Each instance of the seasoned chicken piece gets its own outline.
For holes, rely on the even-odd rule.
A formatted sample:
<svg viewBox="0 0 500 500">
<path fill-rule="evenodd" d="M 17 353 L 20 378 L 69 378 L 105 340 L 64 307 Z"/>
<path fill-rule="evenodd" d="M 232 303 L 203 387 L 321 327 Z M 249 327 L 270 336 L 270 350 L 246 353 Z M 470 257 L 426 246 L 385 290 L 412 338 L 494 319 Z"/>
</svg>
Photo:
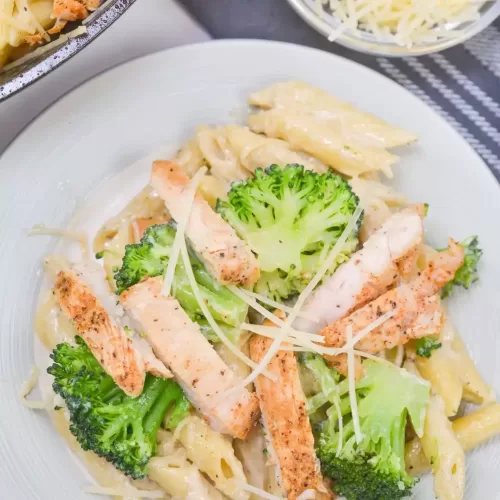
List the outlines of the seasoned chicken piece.
<svg viewBox="0 0 500 500">
<path fill-rule="evenodd" d="M 423 228 L 420 206 L 414 206 L 393 214 L 365 243 L 362 249 L 354 253 L 348 262 L 344 264 L 313 293 L 306 302 L 303 311 L 309 315 L 317 318 L 317 322 L 310 321 L 305 319 L 297 319 L 294 323 L 295 329 L 316 333 L 322 328 L 339 320 L 357 308 L 369 302 L 384 293 L 400 279 L 401 275 L 398 267 L 407 256 L 412 255 L 415 248 L 423 241 Z"/>
<path fill-rule="evenodd" d="M 140 354 L 134 349 L 132 341 L 126 334 L 123 329 L 113 322 L 107 312 L 92 293 L 90 288 L 82 281 L 75 271 L 68 269 L 59 272 L 54 289 L 55 295 L 63 312 L 71 319 L 78 333 L 84 340 L 103 368 L 126 394 L 132 397 L 137 397 L 142 393 L 146 372 L 144 362 Z"/>
<path fill-rule="evenodd" d="M 261 274 L 256 258 L 246 243 L 237 236 L 233 228 L 216 213 L 198 192 L 195 197 L 188 223 L 186 227 L 186 235 L 194 249 L 207 266 L 212 275 L 220 282 L 224 284 L 236 284 L 247 285 L 255 283 Z M 174 219 L 178 221 L 185 209 L 183 196 L 189 184 L 189 179 L 177 164 L 167 161 L 157 161 L 153 163 L 152 176 L 152 185 L 165 201 L 167 208 Z"/>
<path fill-rule="evenodd" d="M 453 279 L 456 271 L 463 263 L 463 248 L 456 242 L 450 239 L 448 250 L 441 252 L 429 263 L 427 268 L 415 279 L 387 292 L 368 304 L 354 312 L 349 316 L 321 330 L 320 334 L 325 336 L 325 345 L 336 347 L 343 347 L 347 340 L 347 328 L 352 326 L 352 332 L 354 336 L 372 323 L 379 317 L 390 311 L 394 311 L 394 315 L 359 341 L 356 345 L 356 349 L 371 353 L 377 353 L 405 343 L 412 339 L 439 333 L 442 327 L 443 315 L 439 298 L 436 294 L 440 288 Z M 334 358 L 328 358 L 340 372 L 345 373 L 345 354 Z"/>
<path fill-rule="evenodd" d="M 130 222 L 129 231 L 129 239 L 135 243 L 138 243 L 143 236 L 146 230 L 150 227 L 154 225 L 163 224 L 167 223 L 171 218 L 167 216 L 156 216 L 154 217 L 142 218 L 138 218 L 134 219 Z"/>
<path fill-rule="evenodd" d="M 323 481 L 315 451 L 312 430 L 306 411 L 306 398 L 301 386 L 296 359 L 292 351 L 279 351 L 266 367 L 268 371 L 278 377 L 276 383 L 261 374 L 256 380 L 255 385 L 262 413 L 262 419 L 268 444 L 268 451 L 275 462 L 278 480 L 287 499 L 295 500 L 308 489 L 315 492 L 315 500 L 333 498 Z M 259 364 L 274 341 L 271 339 L 254 335 L 250 342 L 250 354 L 253 361 Z M 272 322 L 266 320 L 263 324 L 273 326 Z"/>
<path fill-rule="evenodd" d="M 88 16 L 88 12 L 86 8 L 83 3 L 76 0 L 54 0 L 53 10 L 52 13 L 51 18 L 60 20 L 69 21 L 74 21 L 84 19 Z"/>
<path fill-rule="evenodd" d="M 205 417 L 209 423 L 216 431 L 244 439 L 252 427 L 259 415 L 258 401 L 255 395 L 246 389 L 220 397 L 219 395 L 233 387 L 239 380 L 219 356 L 200 331 L 199 326 L 191 321 L 176 299 L 161 294 L 163 278 L 157 277 L 147 279 L 122 293 L 121 300 L 125 308 L 131 317 L 143 330 L 156 355 L 169 367 L 191 402 Z"/>
</svg>

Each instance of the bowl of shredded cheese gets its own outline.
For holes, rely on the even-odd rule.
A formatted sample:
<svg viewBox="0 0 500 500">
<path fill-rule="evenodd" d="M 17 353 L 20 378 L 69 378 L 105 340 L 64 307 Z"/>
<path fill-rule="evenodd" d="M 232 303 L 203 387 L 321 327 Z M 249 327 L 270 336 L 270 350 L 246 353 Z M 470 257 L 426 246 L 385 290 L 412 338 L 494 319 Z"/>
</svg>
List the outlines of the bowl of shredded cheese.
<svg viewBox="0 0 500 500">
<path fill-rule="evenodd" d="M 306 22 L 329 39 L 351 49 L 370 54 L 389 56 L 416 56 L 441 51 L 463 42 L 483 30 L 500 15 L 500 0 L 288 0 L 291 5 Z"/>
<path fill-rule="evenodd" d="M 88 44 L 110 25 L 132 4 L 135 0 L 0 0 L 0 101 L 6 98 L 32 83 L 57 67 Z"/>
</svg>

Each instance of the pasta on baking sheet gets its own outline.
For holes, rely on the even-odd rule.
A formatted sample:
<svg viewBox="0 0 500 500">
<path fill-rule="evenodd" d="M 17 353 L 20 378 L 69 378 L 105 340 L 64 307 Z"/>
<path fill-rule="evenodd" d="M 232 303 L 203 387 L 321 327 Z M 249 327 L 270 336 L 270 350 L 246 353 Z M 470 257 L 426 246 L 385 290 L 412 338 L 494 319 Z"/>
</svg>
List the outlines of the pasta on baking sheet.
<svg viewBox="0 0 500 500">
<path fill-rule="evenodd" d="M 453 324 L 445 303 L 458 288 L 472 288 L 480 273 L 477 236 L 459 243 L 450 237 L 447 248 L 435 249 L 425 241 L 427 207 L 398 192 L 385 181 L 398 158 L 389 150 L 415 141 L 411 134 L 303 82 L 281 82 L 250 95 L 249 103 L 260 109 L 243 124 L 203 125 L 170 157 L 162 152 L 153 164 L 152 181 L 127 203 L 116 203 L 116 214 L 104 222 L 93 237 L 94 258 L 83 251 L 79 263 L 58 254 L 44 259 L 49 286 L 40 296 L 34 330 L 50 355 L 48 374 L 55 379 L 47 399 L 54 424 L 100 484 L 87 492 L 129 499 L 141 497 L 196 500 L 331 499 L 337 494 L 351 500 L 395 500 L 409 495 L 418 475 L 433 473 L 435 495 L 442 500 L 464 499 L 467 452 L 500 433 L 500 406 Z M 88 237 L 75 231 L 47 230 L 43 234 L 58 234 L 81 243 Z M 463 414 L 464 402 L 477 406 Z"/>
</svg>

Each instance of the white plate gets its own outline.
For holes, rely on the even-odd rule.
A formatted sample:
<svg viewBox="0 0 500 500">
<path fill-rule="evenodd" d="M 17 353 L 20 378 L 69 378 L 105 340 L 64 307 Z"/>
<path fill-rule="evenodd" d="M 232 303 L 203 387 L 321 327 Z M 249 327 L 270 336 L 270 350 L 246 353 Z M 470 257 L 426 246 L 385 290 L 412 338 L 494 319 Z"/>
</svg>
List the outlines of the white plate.
<svg viewBox="0 0 500 500">
<path fill-rule="evenodd" d="M 79 488 L 89 482 L 44 413 L 30 411 L 19 404 L 16 393 L 34 363 L 32 318 L 41 283 L 40 258 L 55 247 L 56 240 L 47 237 L 27 238 L 25 231 L 38 222 L 58 227 L 67 225 L 78 206 L 93 217 L 88 226 L 96 227 L 110 213 L 115 213 L 136 188 L 146 181 L 149 165 L 137 165 L 114 180 L 109 178 L 159 146 L 179 147 L 198 125 L 241 121 L 246 115 L 245 97 L 252 91 L 279 80 L 303 79 L 385 119 L 419 134 L 419 144 L 403 149 L 394 184 L 413 200 L 429 202 L 431 211 L 426 221 L 428 241 L 444 246 L 448 234 L 460 239 L 471 234 L 478 234 L 485 252 L 481 267 L 481 283 L 468 292 L 457 293 L 451 302 L 451 313 L 482 373 L 498 391 L 500 387 L 499 313 L 500 253 L 500 189 L 490 172 L 477 155 L 451 127 L 415 97 L 391 81 L 362 66 L 324 52 L 287 44 L 252 41 L 225 41 L 179 48 L 138 59 L 98 76 L 61 99 L 25 130 L 0 159 L 0 323 L 0 497 L 18 500 L 64 500 L 84 497 Z M 500 498 L 500 452 L 498 439 L 468 454 L 467 500 Z M 416 491 L 418 500 L 434 498 L 430 481 L 423 480 Z"/>
</svg>

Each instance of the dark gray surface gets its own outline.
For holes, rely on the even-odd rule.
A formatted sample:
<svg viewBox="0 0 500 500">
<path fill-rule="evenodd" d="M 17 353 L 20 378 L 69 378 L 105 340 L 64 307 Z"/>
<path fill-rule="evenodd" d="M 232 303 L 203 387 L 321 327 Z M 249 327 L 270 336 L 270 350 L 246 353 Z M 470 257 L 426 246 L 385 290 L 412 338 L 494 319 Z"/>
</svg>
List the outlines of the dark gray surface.
<svg viewBox="0 0 500 500">
<path fill-rule="evenodd" d="M 440 54 L 416 58 L 390 59 L 365 55 L 349 50 L 329 41 L 306 24 L 284 0 L 179 0 L 214 38 L 253 38 L 283 41 L 305 45 L 331 52 L 364 64 L 390 77 L 417 95 L 444 117 L 464 136 L 489 165 L 496 177 L 500 179 L 500 19 L 496 20 L 491 27 L 465 44 L 445 51 Z"/>
</svg>

